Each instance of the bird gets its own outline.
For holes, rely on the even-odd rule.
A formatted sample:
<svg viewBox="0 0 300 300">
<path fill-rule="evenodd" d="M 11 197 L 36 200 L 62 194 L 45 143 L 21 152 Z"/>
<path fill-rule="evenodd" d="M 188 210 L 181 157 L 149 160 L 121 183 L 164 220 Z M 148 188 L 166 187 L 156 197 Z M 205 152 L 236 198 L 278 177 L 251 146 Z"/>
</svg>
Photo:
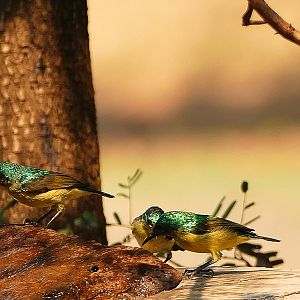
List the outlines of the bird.
<svg viewBox="0 0 300 300">
<path fill-rule="evenodd" d="M 152 232 L 153 227 L 156 222 L 159 218 L 164 212 L 160 207 L 156 206 L 152 206 L 147 209 L 144 213 L 134 219 L 131 225 L 132 234 L 135 238 L 140 246 L 141 246 L 143 242 Z M 160 252 L 167 253 L 167 256 L 164 262 L 166 262 L 172 258 L 172 250 L 174 251 L 181 250 L 175 243 L 174 239 L 163 236 L 158 236 L 142 247 L 152 253 L 158 253 Z"/>
<path fill-rule="evenodd" d="M 206 270 L 207 267 L 220 260 L 222 256 L 221 250 L 229 250 L 251 239 L 261 239 L 274 242 L 280 242 L 280 240 L 259 235 L 254 232 L 254 230 L 243 225 L 231 221 L 227 219 L 206 215 L 197 214 L 192 212 L 178 211 L 170 211 L 161 215 L 153 227 L 152 233 L 146 238 L 142 244 L 144 246 L 153 239 L 162 236 L 169 238 L 173 238 L 176 244 L 183 249 L 193 252 L 204 253 L 210 253 L 211 257 L 207 262 L 193 269 L 186 269 L 184 273 L 187 277 L 191 278 L 196 274 L 203 273 L 213 273 L 212 270 Z"/>
<path fill-rule="evenodd" d="M 57 172 L 30 167 L 10 162 L 0 162 L 0 185 L 6 188 L 7 192 L 16 200 L 30 207 L 49 207 L 52 208 L 37 221 L 38 224 L 50 214 L 56 210 L 56 214 L 49 221 L 46 226 L 48 226 L 64 209 L 63 201 L 71 199 L 76 199 L 83 196 L 87 196 L 93 194 L 110 198 L 114 197 L 113 195 L 97 190 L 77 180 L 70 176 Z"/>
</svg>

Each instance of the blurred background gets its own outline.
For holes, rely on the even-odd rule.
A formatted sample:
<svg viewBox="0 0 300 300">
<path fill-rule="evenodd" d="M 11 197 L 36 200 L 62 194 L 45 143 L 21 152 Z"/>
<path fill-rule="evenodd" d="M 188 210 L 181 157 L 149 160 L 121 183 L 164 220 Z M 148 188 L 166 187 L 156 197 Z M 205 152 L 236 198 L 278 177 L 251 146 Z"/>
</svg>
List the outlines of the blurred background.
<svg viewBox="0 0 300 300">
<path fill-rule="evenodd" d="M 184 210 L 207 214 L 212 212 L 221 198 L 226 195 L 226 205 L 232 200 L 239 200 L 229 219 L 240 222 L 242 202 L 241 182 L 246 179 L 249 183 L 248 201 L 256 201 L 256 205 L 247 210 L 246 220 L 260 214 L 261 218 L 251 225 L 261 234 L 281 239 L 280 245 L 261 241 L 264 250 L 279 250 L 279 256 L 285 260 L 285 268 L 300 268 L 300 262 L 298 258 L 300 218 L 300 48 L 279 36 L 268 25 L 241 27 L 241 18 L 247 7 L 247 1 L 235 1 L 233 5 L 224 0 L 191 0 L 187 2 L 179 0 L 151 1 L 130 0 L 126 1 L 106 0 L 88 0 L 90 42 L 101 151 L 102 189 L 114 193 L 123 192 L 117 183 L 122 182 L 139 167 L 145 172 L 132 191 L 133 216 L 141 215 L 151 205 L 159 205 L 165 210 Z M 298 0 L 279 1 L 271 0 L 267 3 L 296 28 L 300 29 L 300 4 Z M 117 212 L 124 223 L 129 223 L 128 202 L 119 196 L 114 201 L 103 199 L 107 222 L 114 222 L 113 212 Z M 173 258 L 180 263 L 193 266 L 204 261 L 205 255 L 193 253 L 174 253 Z M 114 228 L 108 227 L 109 243 L 120 241 L 129 231 L 125 228 Z"/>
</svg>

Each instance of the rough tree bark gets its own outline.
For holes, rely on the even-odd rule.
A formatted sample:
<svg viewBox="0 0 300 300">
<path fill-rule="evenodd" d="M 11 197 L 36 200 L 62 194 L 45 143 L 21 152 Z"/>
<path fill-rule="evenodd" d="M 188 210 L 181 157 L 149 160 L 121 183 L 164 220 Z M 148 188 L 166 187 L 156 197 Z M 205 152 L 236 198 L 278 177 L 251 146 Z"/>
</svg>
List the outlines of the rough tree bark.
<svg viewBox="0 0 300 300">
<path fill-rule="evenodd" d="M 85 0 L 20 0 L 16 1 L 6 0 L 0 0 L 0 155 L 1 162 L 6 160 L 31 166 L 59 171 L 72 176 L 96 188 L 100 188 L 99 167 L 99 152 L 97 139 L 96 120 L 90 61 L 87 25 L 87 5 Z M 93 198 L 69 201 L 64 212 L 54 223 L 52 227 L 63 228 L 67 226 L 75 233 L 84 238 L 95 239 L 107 244 L 105 229 L 105 219 L 103 213 L 101 199 Z M 13 223 L 21 222 L 26 218 L 34 218 L 40 216 L 43 211 L 18 204 L 6 215 L 5 221 Z M 88 211 L 98 222 L 98 226 L 84 226 L 84 224 L 74 224 L 73 219 L 82 216 L 84 211 Z M 4 199 L 6 194 L 2 193 Z"/>
</svg>

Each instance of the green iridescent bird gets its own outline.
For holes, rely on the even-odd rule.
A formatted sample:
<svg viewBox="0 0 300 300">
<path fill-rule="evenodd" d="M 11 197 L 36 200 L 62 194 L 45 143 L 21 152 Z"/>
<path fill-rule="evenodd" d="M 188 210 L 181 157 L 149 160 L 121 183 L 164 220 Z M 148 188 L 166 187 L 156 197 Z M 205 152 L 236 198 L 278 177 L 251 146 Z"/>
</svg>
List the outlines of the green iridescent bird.
<svg viewBox="0 0 300 300">
<path fill-rule="evenodd" d="M 262 236 L 256 234 L 253 229 L 247 227 L 223 218 L 214 217 L 207 215 L 202 215 L 190 212 L 176 211 L 172 211 L 162 214 L 155 224 L 151 233 L 141 245 L 145 245 L 151 240 L 159 236 L 165 236 L 171 238 L 173 238 L 178 246 L 185 250 L 201 253 L 209 253 L 213 256 L 208 262 L 193 269 L 186 269 L 185 274 L 190 277 L 197 273 L 206 272 L 205 268 L 221 259 L 222 255 L 221 250 L 229 250 L 238 245 L 252 239 L 262 239 L 274 242 L 279 242 L 279 240 Z"/>
<path fill-rule="evenodd" d="M 144 241 L 152 232 L 153 227 L 156 222 L 159 218 L 164 212 L 160 207 L 156 206 L 152 206 L 146 210 L 143 214 L 139 216 L 134 219 L 131 225 L 132 233 L 140 246 L 141 246 Z M 183 250 L 178 247 L 175 243 L 174 239 L 163 236 L 157 236 L 150 241 L 145 245 L 142 248 L 152 253 L 167 253 L 167 256 L 164 262 L 166 262 L 172 258 L 172 251 Z"/>
<path fill-rule="evenodd" d="M 4 186 L 13 198 L 26 205 L 33 207 L 51 207 L 51 210 L 39 219 L 38 222 L 42 220 L 52 212 L 56 211 L 56 213 L 47 224 L 47 226 L 61 213 L 64 208 L 63 201 L 93 194 L 113 198 L 114 196 L 94 189 L 67 175 L 61 173 L 24 166 L 10 162 L 0 162 L 0 185 Z"/>
</svg>

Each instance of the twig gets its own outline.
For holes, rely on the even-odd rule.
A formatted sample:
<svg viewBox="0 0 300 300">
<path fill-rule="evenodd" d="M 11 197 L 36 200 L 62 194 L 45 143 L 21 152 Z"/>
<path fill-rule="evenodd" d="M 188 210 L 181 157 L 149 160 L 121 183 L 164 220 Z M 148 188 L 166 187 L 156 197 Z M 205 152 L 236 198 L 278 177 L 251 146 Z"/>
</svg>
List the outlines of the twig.
<svg viewBox="0 0 300 300">
<path fill-rule="evenodd" d="M 248 7 L 246 11 L 242 17 L 242 26 L 257 25 L 266 24 L 266 22 L 262 20 L 251 20 L 252 12 L 253 14 L 253 9 L 250 3 L 248 1 Z"/>
<path fill-rule="evenodd" d="M 300 46 L 300 32 L 294 28 L 291 24 L 287 22 L 282 18 L 270 7 L 268 5 L 264 0 L 248 0 L 248 5 L 247 9 L 242 18 L 243 22 L 243 26 L 256 25 L 265 24 L 265 23 L 269 24 L 272 28 L 276 30 L 276 32 L 288 40 Z M 255 21 L 251 20 L 253 9 L 262 17 L 263 21 Z"/>
<path fill-rule="evenodd" d="M 240 223 L 243 224 L 244 216 L 245 209 L 246 205 L 246 197 L 248 189 L 248 183 L 247 181 L 243 181 L 241 185 L 241 189 L 243 193 L 243 204 L 241 218 Z"/>
</svg>

